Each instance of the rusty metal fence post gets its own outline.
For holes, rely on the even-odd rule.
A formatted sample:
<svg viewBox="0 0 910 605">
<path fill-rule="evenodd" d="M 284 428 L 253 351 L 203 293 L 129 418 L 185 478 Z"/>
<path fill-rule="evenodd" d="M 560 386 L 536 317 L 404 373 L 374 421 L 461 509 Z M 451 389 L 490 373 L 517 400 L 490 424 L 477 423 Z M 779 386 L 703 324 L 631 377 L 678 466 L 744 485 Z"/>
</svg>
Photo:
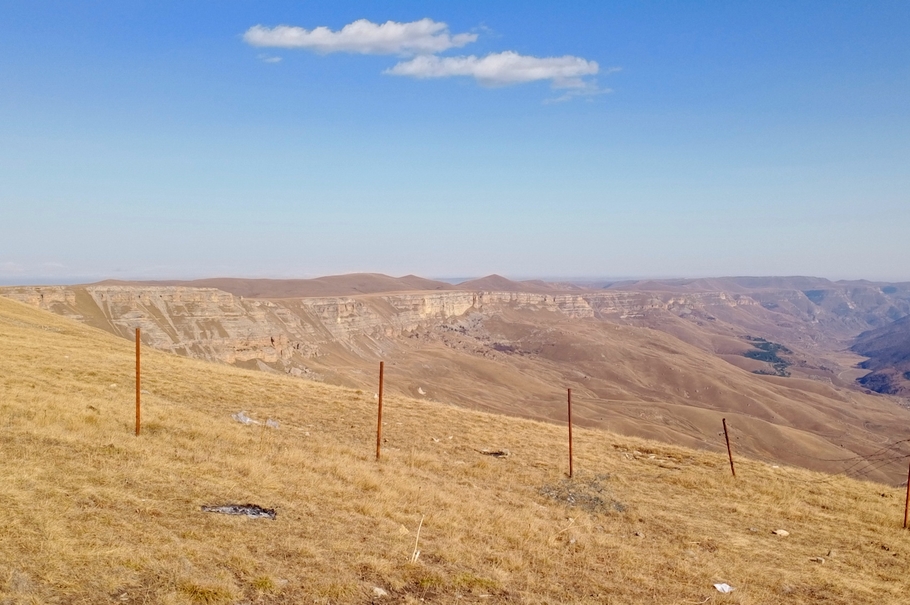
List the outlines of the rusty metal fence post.
<svg viewBox="0 0 910 605">
<path fill-rule="evenodd" d="M 573 477 L 573 449 L 572 426 L 571 403 L 571 388 L 569 388 L 567 392 L 567 406 L 568 408 L 567 413 L 568 417 L 569 461 L 569 478 Z"/>
<path fill-rule="evenodd" d="M 905 510 L 903 526 L 905 530 L 908 526 L 908 512 L 910 512 L 910 465 L 908 465 L 908 475 L 906 496 L 905 503 Z"/>
<path fill-rule="evenodd" d="M 378 403 L 377 437 L 376 438 L 376 461 L 380 459 L 381 446 L 382 424 L 383 387 L 384 364 L 381 360 L 379 367 L 379 380 Z"/>
<path fill-rule="evenodd" d="M 136 398 L 135 403 L 135 435 L 140 436 L 141 416 L 141 393 L 140 376 L 141 372 L 140 357 L 140 328 L 135 328 L 135 356 L 136 360 L 135 379 Z"/>
<path fill-rule="evenodd" d="M 732 475 L 735 479 L 735 470 L 732 456 L 732 452 L 726 422 L 726 418 L 722 419 L 726 443 L 730 465 Z"/>
</svg>

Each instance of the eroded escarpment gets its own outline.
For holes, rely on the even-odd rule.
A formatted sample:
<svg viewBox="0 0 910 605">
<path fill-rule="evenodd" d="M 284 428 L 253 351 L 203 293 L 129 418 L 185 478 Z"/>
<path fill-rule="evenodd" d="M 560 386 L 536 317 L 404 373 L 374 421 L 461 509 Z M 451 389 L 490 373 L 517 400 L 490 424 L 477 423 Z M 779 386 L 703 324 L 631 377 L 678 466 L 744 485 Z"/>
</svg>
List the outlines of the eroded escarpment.
<svg viewBox="0 0 910 605">
<path fill-rule="evenodd" d="M 684 315 L 698 312 L 712 306 L 758 305 L 752 298 L 715 293 L 700 295 L 656 295 L 652 293 L 596 292 L 581 294 L 547 294 L 516 292 L 474 292 L 454 291 L 268 300 L 246 299 L 215 289 L 172 286 L 32 286 L 0 289 L 2 295 L 99 327 L 128 338 L 136 328 L 141 328 L 144 342 L 159 349 L 230 364 L 255 361 L 283 366 L 286 371 L 306 370 L 306 361 L 323 355 L 348 353 L 360 357 L 377 357 L 404 334 L 427 329 L 470 312 L 491 315 L 507 309 L 546 311 L 577 319 L 611 316 L 622 319 L 635 318 L 654 310 L 671 310 Z"/>
</svg>

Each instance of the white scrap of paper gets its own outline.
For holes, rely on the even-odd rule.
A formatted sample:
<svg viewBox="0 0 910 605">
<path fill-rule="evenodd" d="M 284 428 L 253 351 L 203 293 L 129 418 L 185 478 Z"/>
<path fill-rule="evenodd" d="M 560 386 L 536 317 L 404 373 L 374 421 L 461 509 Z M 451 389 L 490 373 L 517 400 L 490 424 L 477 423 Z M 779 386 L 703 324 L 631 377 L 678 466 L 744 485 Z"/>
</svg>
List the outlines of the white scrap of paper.
<svg viewBox="0 0 910 605">
<path fill-rule="evenodd" d="M 724 593 L 728 593 L 733 592 L 734 588 L 726 583 L 718 583 L 713 585 L 719 592 Z"/>
</svg>

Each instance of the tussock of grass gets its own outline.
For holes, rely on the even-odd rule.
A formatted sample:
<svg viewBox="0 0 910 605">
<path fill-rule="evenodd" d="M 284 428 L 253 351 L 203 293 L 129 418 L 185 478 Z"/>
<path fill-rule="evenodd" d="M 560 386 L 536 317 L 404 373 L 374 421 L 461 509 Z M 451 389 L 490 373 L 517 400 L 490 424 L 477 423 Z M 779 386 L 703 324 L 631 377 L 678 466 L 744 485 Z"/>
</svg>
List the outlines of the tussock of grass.
<svg viewBox="0 0 910 605">
<path fill-rule="evenodd" d="M 742 459 L 732 480 L 725 457 L 596 431 L 576 430 L 576 479 L 565 479 L 565 430 L 559 426 L 491 415 L 402 398 L 386 399 L 383 461 L 374 462 L 375 400 L 363 393 L 145 351 L 143 436 L 133 437 L 132 347 L 128 341 L 0 298 L 0 508 L 0 603 L 312 603 L 359 602 L 674 603 L 897 603 L 906 597 L 910 533 L 901 530 L 902 490 Z M 199 506 L 250 502 L 279 511 L 275 521 L 204 513 Z M 229 417 L 242 409 L 255 419 L 276 418 L 281 427 L 243 426 Z M 507 448 L 512 455 L 501 460 L 477 453 L 484 448 Z M 710 585 L 726 581 L 737 590 L 722 596 Z M 419 559 L 411 561 L 420 519 Z M 779 527 L 791 532 L 786 539 L 770 533 Z M 599 500 L 609 506 L 572 505 Z M 389 592 L 377 598 L 374 586 Z"/>
</svg>

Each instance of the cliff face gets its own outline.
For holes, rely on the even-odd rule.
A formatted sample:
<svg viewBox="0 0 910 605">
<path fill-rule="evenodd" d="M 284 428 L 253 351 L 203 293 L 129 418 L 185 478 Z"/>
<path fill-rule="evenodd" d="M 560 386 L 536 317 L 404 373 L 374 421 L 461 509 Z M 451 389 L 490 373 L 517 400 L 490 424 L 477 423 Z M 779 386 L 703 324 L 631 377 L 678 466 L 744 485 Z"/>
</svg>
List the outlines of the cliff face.
<svg viewBox="0 0 910 605">
<path fill-rule="evenodd" d="M 231 364 L 259 361 L 293 373 L 294 368 L 306 373 L 307 361 L 323 355 L 352 355 L 363 358 L 377 358 L 401 336 L 471 312 L 489 316 L 509 309 L 545 311 L 576 319 L 610 316 L 620 319 L 636 318 L 657 309 L 683 315 L 712 307 L 757 306 L 753 298 L 716 293 L 679 295 L 632 292 L 598 292 L 567 294 L 450 291 L 269 300 L 245 299 L 216 289 L 169 286 L 96 285 L 92 286 L 47 286 L 0 288 L 1 295 L 94 325 L 129 339 L 136 327 L 141 328 L 143 342 L 159 349 Z"/>
</svg>

